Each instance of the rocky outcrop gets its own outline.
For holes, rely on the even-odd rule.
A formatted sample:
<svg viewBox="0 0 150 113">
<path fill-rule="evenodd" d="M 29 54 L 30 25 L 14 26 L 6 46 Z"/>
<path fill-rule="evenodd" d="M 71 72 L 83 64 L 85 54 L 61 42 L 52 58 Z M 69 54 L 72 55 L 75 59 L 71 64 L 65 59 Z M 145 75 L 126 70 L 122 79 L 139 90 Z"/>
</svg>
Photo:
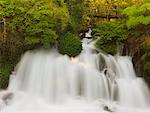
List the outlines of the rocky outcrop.
<svg viewBox="0 0 150 113">
<path fill-rule="evenodd" d="M 150 46 L 148 45 L 147 44 L 145 48 L 144 42 L 150 38 L 150 25 L 145 26 L 141 25 L 142 26 L 139 26 L 135 29 L 130 30 L 128 36 L 128 38 L 125 43 L 124 46 L 123 54 L 126 55 L 132 56 L 134 65 L 136 72 L 137 76 L 142 77 L 144 77 L 145 80 L 149 86 L 150 88 L 150 67 L 146 66 L 145 64 L 150 61 Z"/>
</svg>

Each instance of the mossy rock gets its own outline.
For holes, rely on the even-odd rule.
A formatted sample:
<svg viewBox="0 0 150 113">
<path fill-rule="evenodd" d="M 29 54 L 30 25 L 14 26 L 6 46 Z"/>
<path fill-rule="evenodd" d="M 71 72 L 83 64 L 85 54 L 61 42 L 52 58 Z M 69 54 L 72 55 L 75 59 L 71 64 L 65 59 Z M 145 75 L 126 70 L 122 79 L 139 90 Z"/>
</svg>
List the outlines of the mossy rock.
<svg viewBox="0 0 150 113">
<path fill-rule="evenodd" d="M 99 40 L 97 41 L 95 46 L 105 52 L 109 54 L 113 55 L 117 54 L 117 45 L 114 43 L 109 43 L 105 44 L 102 42 L 100 41 L 102 40 Z"/>
<path fill-rule="evenodd" d="M 7 88 L 9 80 L 9 75 L 11 74 L 11 70 L 12 71 L 14 66 L 13 65 L 6 62 L 5 63 L 1 63 L 0 66 L 0 89 L 4 89 Z"/>
<path fill-rule="evenodd" d="M 7 88 L 9 80 L 9 76 L 7 75 L 3 75 L 1 72 L 0 75 L 0 89 L 4 89 Z"/>
</svg>

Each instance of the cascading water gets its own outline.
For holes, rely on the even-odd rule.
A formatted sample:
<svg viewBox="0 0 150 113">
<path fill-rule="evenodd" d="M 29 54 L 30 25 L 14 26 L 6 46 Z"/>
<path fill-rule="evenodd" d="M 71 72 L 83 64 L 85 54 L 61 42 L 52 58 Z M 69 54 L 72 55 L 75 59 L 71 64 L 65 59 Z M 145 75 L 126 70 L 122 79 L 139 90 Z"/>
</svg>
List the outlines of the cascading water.
<svg viewBox="0 0 150 113">
<path fill-rule="evenodd" d="M 83 51 L 78 57 L 74 58 L 70 58 L 66 56 L 61 55 L 54 50 L 47 51 L 43 50 L 35 51 L 30 51 L 25 54 L 20 62 L 17 66 L 15 75 L 11 75 L 8 89 L 5 91 L 1 91 L 0 95 L 1 99 L 0 101 L 1 113 L 75 113 L 108 113 L 112 112 L 117 113 L 150 113 L 150 96 L 149 91 L 145 83 L 142 78 L 136 77 L 133 67 L 132 62 L 130 57 L 126 56 L 114 56 L 108 55 L 101 53 L 97 53 L 93 48 L 93 42 L 87 42 L 91 39 L 83 39 Z"/>
</svg>

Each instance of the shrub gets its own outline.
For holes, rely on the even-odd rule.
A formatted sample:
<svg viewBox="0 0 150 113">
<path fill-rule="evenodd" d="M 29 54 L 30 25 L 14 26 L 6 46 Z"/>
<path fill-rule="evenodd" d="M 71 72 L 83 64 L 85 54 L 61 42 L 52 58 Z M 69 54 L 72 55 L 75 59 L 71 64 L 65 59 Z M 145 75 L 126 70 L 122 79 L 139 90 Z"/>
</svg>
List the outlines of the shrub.
<svg viewBox="0 0 150 113">
<path fill-rule="evenodd" d="M 121 45 L 121 44 L 127 37 L 126 30 L 124 28 L 123 24 L 119 24 L 114 22 L 106 22 L 96 25 L 94 29 L 93 28 L 93 32 L 92 34 L 94 38 L 99 37 L 100 37 L 96 43 L 96 47 L 101 49 L 106 52 L 110 54 L 116 54 L 117 52 L 117 44 Z"/>
<path fill-rule="evenodd" d="M 61 54 L 66 54 L 71 57 L 75 57 L 75 56 L 79 55 L 82 49 L 82 45 L 79 37 L 74 34 L 70 33 L 66 33 L 65 35 L 60 38 L 59 37 L 58 45 L 58 49 Z"/>
</svg>

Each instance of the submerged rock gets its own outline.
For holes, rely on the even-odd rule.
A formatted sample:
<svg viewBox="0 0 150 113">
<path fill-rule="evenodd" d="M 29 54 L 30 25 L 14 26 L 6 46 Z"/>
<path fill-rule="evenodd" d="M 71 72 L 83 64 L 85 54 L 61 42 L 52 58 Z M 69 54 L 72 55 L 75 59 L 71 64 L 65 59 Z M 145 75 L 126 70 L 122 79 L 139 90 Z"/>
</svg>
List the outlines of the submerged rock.
<svg viewBox="0 0 150 113">
<path fill-rule="evenodd" d="M 9 101 L 13 98 L 13 93 L 8 91 L 4 91 L 0 92 L 0 110 L 4 108 L 5 106 L 9 105 Z"/>
<path fill-rule="evenodd" d="M 114 111 L 107 106 L 106 104 L 104 107 L 105 112 L 106 111 L 112 112 Z"/>
</svg>

